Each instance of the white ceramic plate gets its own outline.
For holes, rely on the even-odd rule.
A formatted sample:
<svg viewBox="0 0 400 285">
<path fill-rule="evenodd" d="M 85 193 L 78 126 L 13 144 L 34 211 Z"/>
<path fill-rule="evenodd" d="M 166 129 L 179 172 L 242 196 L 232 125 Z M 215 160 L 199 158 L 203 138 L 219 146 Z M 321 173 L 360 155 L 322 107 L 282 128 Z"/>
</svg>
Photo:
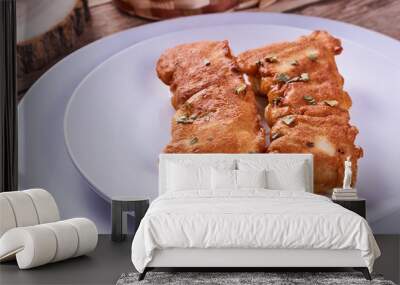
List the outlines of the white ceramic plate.
<svg viewBox="0 0 400 285">
<path fill-rule="evenodd" d="M 169 141 L 170 135 L 170 122 L 174 111 L 170 104 L 168 88 L 158 79 L 155 70 L 156 61 L 164 50 L 177 44 L 203 40 L 217 40 L 228 39 L 235 54 L 247 49 L 258 47 L 264 44 L 285 40 L 292 40 L 311 31 L 284 26 L 250 25 L 237 25 L 197 29 L 173 33 L 141 42 L 114 56 L 99 66 L 85 78 L 75 91 L 70 101 L 65 114 L 65 137 L 68 150 L 76 166 L 93 187 L 103 195 L 109 197 L 117 195 L 149 195 L 154 198 L 157 194 L 157 165 L 158 155 Z M 400 68 L 383 55 L 345 39 L 343 39 L 344 53 L 338 57 L 338 66 L 346 81 L 345 88 L 353 98 L 352 121 L 360 130 L 358 142 L 364 149 L 366 155 L 360 162 L 359 178 L 358 185 L 363 194 L 375 190 L 384 183 L 400 187 L 396 174 L 398 170 L 380 158 L 394 156 L 400 157 L 400 149 L 395 146 L 400 144 L 400 135 L 387 131 L 396 129 L 400 116 L 396 113 L 397 107 L 393 100 L 399 100 L 391 94 L 400 94 L 400 82 L 394 79 L 400 77 Z M 382 148 L 382 140 L 386 141 L 387 147 Z M 378 169 L 383 172 L 379 176 L 375 175 Z"/>
<path fill-rule="evenodd" d="M 384 54 L 394 62 L 400 62 L 400 43 L 393 39 L 375 32 L 349 24 L 315 17 L 277 13 L 224 13 L 182 18 L 159 22 L 127 30 L 99 40 L 76 51 L 55 65 L 38 80 L 30 89 L 19 104 L 18 120 L 19 128 L 19 185 L 22 190 L 31 187 L 43 187 L 50 191 L 57 200 L 62 217 L 67 218 L 79 216 L 87 217 L 93 220 L 102 234 L 110 231 L 109 203 L 93 192 L 86 181 L 75 168 L 66 150 L 64 142 L 63 122 L 66 105 L 78 84 L 92 69 L 114 54 L 140 41 L 170 32 L 202 27 L 211 27 L 220 25 L 247 24 L 266 24 L 283 25 L 311 29 L 325 29 L 330 30 L 340 37 L 350 39 L 379 53 Z M 368 200 L 368 218 L 375 233 L 400 233 L 397 221 L 400 217 L 400 208 L 398 202 L 400 195 L 397 189 L 385 183 L 379 186 L 379 190 L 370 190 L 364 195 Z"/>
</svg>

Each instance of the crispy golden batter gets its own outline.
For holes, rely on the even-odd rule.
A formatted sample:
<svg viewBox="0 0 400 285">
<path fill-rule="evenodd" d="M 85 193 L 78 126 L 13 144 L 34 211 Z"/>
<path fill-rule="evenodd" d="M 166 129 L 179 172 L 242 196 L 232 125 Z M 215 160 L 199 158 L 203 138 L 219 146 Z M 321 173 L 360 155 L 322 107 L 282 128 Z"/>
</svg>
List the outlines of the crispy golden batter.
<svg viewBox="0 0 400 285">
<path fill-rule="evenodd" d="M 173 94 L 172 104 L 177 110 L 172 122 L 172 141 L 165 147 L 165 152 L 229 153 L 252 152 L 262 152 L 265 148 L 265 132 L 260 123 L 253 92 L 246 87 L 242 76 L 237 70 L 246 73 L 255 92 L 268 97 L 268 103 L 265 114 L 268 125 L 271 126 L 269 152 L 288 153 L 312 153 L 314 157 L 314 193 L 325 194 L 342 185 L 344 162 L 347 157 L 351 157 L 353 172 L 353 186 L 356 182 L 357 170 L 357 161 L 363 154 L 362 149 L 354 145 L 358 130 L 349 123 L 350 118 L 348 110 L 351 106 L 351 99 L 343 89 L 343 79 L 338 71 L 334 57 L 342 51 L 341 42 L 326 32 L 317 31 L 293 42 L 279 43 L 248 51 L 240 54 L 237 62 L 231 53 L 227 42 L 200 42 L 178 46 L 165 52 L 158 61 L 157 70 L 159 76 L 170 88 Z"/>
<path fill-rule="evenodd" d="M 193 95 L 198 92 L 210 86 L 219 85 L 221 81 L 231 80 L 233 78 L 242 78 L 242 76 L 238 71 L 237 64 L 232 55 L 227 41 L 204 41 L 180 45 L 170 49 L 163 53 L 158 61 L 156 69 L 159 77 L 164 83 L 170 86 L 170 89 L 173 94 L 172 100 L 172 104 L 176 110 Z"/>
<path fill-rule="evenodd" d="M 265 152 L 265 131 L 260 124 L 260 121 L 253 92 L 246 86 L 242 76 L 238 71 L 237 64 L 232 56 L 227 41 L 220 42 L 200 42 L 183 45 L 167 50 L 161 57 L 157 66 L 158 75 L 166 84 L 170 85 L 173 93 L 172 104 L 177 110 L 172 121 L 172 140 L 166 147 L 164 151 L 170 153 L 234 153 Z"/>
<path fill-rule="evenodd" d="M 292 42 L 284 42 L 271 44 L 259 48 L 248 50 L 240 54 L 237 58 L 239 67 L 245 74 L 256 76 L 259 72 L 260 66 L 256 63 L 259 59 L 265 64 L 264 67 L 271 68 L 277 72 L 286 72 L 280 68 L 286 67 L 286 62 L 290 64 L 289 60 L 298 60 L 298 56 L 307 51 L 311 51 L 315 48 L 320 49 L 322 45 L 325 48 L 332 54 L 341 54 L 342 49 L 340 40 L 333 37 L 326 31 L 315 31 L 307 36 L 303 36 Z M 273 60 L 275 55 L 277 61 Z"/>
<path fill-rule="evenodd" d="M 308 105 L 331 105 L 347 111 L 351 106 L 351 100 L 348 94 L 343 89 L 343 78 L 339 73 L 334 58 L 335 54 L 339 54 L 342 49 L 340 41 L 326 32 L 316 31 L 293 42 L 287 42 L 275 44 L 252 50 L 246 51 L 238 56 L 239 68 L 250 76 L 250 81 L 256 92 L 267 95 L 270 105 L 265 112 L 268 125 L 272 126 L 279 117 L 300 112 L 301 107 Z"/>
<path fill-rule="evenodd" d="M 255 104 L 254 94 L 250 90 L 241 95 L 235 94 L 235 85 L 227 83 L 227 85 L 211 86 L 193 95 L 176 113 L 173 119 L 172 126 L 172 141 L 165 147 L 165 152 L 174 153 L 187 152 L 192 153 L 237 153 L 260 152 L 265 151 L 265 130 L 260 126 L 259 117 Z M 193 118 L 193 123 L 182 123 L 186 118 Z"/>
<path fill-rule="evenodd" d="M 282 106 L 277 108 L 272 104 L 268 104 L 265 110 L 265 116 L 266 120 L 271 122 L 276 123 L 277 119 L 291 114 L 304 115 L 316 117 L 323 117 L 331 115 L 345 116 L 349 121 L 349 114 L 347 110 L 345 110 L 327 105 L 321 105 L 323 104 L 315 105 L 307 105 L 298 107 L 294 110 L 288 106 Z"/>
<path fill-rule="evenodd" d="M 342 186 L 344 161 L 349 155 L 353 164 L 353 185 L 357 175 L 357 161 L 362 155 L 362 150 L 354 144 L 358 130 L 349 124 L 349 115 L 348 111 L 352 103 L 350 97 L 343 89 L 343 79 L 338 71 L 334 57 L 342 51 L 341 41 L 322 31 L 316 31 L 309 35 L 302 37 L 295 41 L 275 44 L 252 50 L 246 51 L 238 56 L 239 69 L 248 75 L 254 90 L 260 95 L 267 96 L 268 102 L 265 112 L 266 121 L 271 128 L 268 152 L 291 153 L 312 153 L 314 157 L 314 192 L 326 195 L 333 188 Z"/>
<path fill-rule="evenodd" d="M 349 124 L 349 118 L 348 114 L 345 110 L 343 113 L 321 117 L 316 117 L 305 115 L 291 115 L 283 117 L 277 121 L 271 130 L 271 142 L 268 148 L 268 152 L 289 153 L 312 153 L 314 157 L 314 193 L 324 194 L 328 193 L 334 188 L 342 185 L 344 169 L 344 162 L 347 157 L 351 157 L 353 174 L 353 186 L 356 182 L 357 172 L 357 161 L 363 154 L 362 149 L 354 145 L 354 143 L 358 130 Z"/>
</svg>

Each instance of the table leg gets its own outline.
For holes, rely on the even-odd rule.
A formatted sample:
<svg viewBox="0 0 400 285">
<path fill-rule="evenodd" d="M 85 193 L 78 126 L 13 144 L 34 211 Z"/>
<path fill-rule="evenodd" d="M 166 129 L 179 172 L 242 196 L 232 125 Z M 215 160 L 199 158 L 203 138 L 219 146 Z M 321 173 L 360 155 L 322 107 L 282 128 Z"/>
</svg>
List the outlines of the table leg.
<svg viewBox="0 0 400 285">
<path fill-rule="evenodd" d="M 112 201 L 112 241 L 123 241 L 125 238 L 125 236 L 122 231 L 123 231 L 123 212 L 122 205 L 123 204 L 118 201 Z"/>
<path fill-rule="evenodd" d="M 133 234 L 135 234 L 140 224 L 140 223 L 144 216 L 149 206 L 149 205 L 148 201 L 143 201 L 145 202 L 135 205 L 135 229 Z"/>
</svg>

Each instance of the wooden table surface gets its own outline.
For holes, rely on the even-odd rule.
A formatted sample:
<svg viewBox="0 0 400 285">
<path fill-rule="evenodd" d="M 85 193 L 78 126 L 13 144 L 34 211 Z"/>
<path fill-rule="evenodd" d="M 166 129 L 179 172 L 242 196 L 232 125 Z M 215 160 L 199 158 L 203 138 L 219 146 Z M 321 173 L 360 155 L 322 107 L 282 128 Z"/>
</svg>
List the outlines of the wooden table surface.
<svg viewBox="0 0 400 285">
<path fill-rule="evenodd" d="M 400 0 L 280 0 L 271 6 L 267 4 L 272 0 L 261 0 L 259 6 L 240 11 L 261 12 L 280 12 L 297 14 L 315 16 L 342 21 L 364 27 L 387 35 L 400 40 Z M 91 13 L 91 20 L 83 35 L 80 37 L 75 49 L 79 48 L 101 38 L 120 31 L 153 22 L 150 20 L 125 14 L 117 9 L 114 5 L 111 0 L 89 0 L 89 4 Z M 58 58 L 52 62 L 44 69 L 29 75 L 26 79 L 28 86 L 36 80 L 48 68 L 62 58 Z M 23 97 L 23 92 L 21 92 L 19 97 Z"/>
<path fill-rule="evenodd" d="M 262 4 L 269 1 L 261 1 L 259 7 L 251 8 L 243 11 L 267 12 L 270 11 L 283 11 L 287 13 L 315 16 L 342 21 L 364 27 L 387 35 L 400 40 L 400 0 L 325 0 L 321 1 L 287 0 L 283 0 L 282 3 L 286 2 L 284 6 L 271 6 Z M 91 4 L 92 22 L 88 32 L 82 41 L 92 41 L 113 33 L 133 27 L 142 25 L 152 22 L 150 20 L 128 15 L 121 12 L 108 0 L 91 0 Z"/>
</svg>

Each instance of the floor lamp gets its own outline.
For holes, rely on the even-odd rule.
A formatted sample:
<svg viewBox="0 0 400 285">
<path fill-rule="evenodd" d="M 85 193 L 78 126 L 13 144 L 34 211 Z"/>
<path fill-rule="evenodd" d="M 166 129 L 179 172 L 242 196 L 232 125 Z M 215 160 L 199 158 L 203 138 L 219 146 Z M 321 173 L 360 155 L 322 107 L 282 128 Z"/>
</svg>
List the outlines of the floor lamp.
<svg viewBox="0 0 400 285">
<path fill-rule="evenodd" d="M 18 190 L 18 165 L 17 119 L 17 105 L 16 82 L 16 4 L 15 0 L 1 0 L 0 3 L 0 133 L 1 137 L 0 142 L 0 147 L 1 153 L 0 160 L 0 192 L 7 191 L 13 191 Z"/>
</svg>

